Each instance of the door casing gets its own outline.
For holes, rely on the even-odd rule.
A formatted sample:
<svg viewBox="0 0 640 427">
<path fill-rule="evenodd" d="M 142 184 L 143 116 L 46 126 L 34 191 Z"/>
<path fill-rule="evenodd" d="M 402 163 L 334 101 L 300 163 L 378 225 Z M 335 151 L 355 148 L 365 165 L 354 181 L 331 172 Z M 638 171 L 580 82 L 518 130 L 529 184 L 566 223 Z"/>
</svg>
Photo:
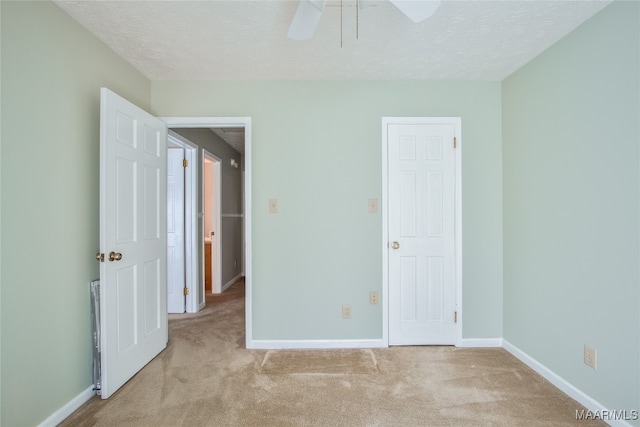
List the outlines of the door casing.
<svg viewBox="0 0 640 427">
<path fill-rule="evenodd" d="M 456 346 L 462 346 L 462 327 L 463 321 L 462 298 L 462 193 L 462 146 L 461 117 L 383 117 L 381 133 L 382 139 L 382 182 L 381 203 L 382 225 L 382 256 L 383 278 L 382 288 L 383 328 L 383 342 L 385 346 L 389 346 L 389 251 L 388 220 L 388 148 L 389 144 L 387 128 L 390 124 L 405 125 L 453 125 L 455 129 L 456 142 L 455 157 L 455 166 L 454 207 L 455 223 L 454 228 L 455 236 L 454 240 L 455 248 L 455 276 L 457 321 L 456 328 Z"/>
<path fill-rule="evenodd" d="M 256 348 L 253 342 L 252 327 L 252 226 L 252 195 L 251 191 L 252 185 L 252 158 L 251 154 L 252 140 L 252 132 L 251 117 L 159 117 L 167 126 L 169 130 L 173 128 L 223 128 L 236 127 L 245 129 L 245 143 L 244 164 L 245 168 L 244 181 L 244 233 L 245 239 L 244 243 L 245 253 L 245 317 L 246 349 Z M 197 301 L 198 292 L 195 288 L 189 292 L 193 300 Z"/>
</svg>

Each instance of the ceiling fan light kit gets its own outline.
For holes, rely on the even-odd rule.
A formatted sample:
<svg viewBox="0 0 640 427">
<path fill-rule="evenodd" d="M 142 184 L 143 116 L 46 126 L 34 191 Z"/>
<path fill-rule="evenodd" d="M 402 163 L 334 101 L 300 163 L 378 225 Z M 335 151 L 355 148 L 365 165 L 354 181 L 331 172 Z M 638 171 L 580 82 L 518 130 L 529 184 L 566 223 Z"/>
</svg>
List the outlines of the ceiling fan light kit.
<svg viewBox="0 0 640 427">
<path fill-rule="evenodd" d="M 326 0 L 300 0 L 295 14 L 287 35 L 288 39 L 299 40 L 308 40 L 312 38 L 315 32 L 326 5 Z M 388 0 L 393 5 L 415 23 L 419 23 L 432 16 L 440 6 L 442 0 Z"/>
<path fill-rule="evenodd" d="M 415 23 L 420 23 L 433 15 L 439 7 L 441 3 L 441 0 L 389 0 L 392 4 L 408 17 Z"/>
<path fill-rule="evenodd" d="M 319 22 L 326 4 L 326 0 L 300 0 L 297 10 L 287 34 L 288 38 L 295 40 L 308 40 L 312 38 Z"/>
</svg>

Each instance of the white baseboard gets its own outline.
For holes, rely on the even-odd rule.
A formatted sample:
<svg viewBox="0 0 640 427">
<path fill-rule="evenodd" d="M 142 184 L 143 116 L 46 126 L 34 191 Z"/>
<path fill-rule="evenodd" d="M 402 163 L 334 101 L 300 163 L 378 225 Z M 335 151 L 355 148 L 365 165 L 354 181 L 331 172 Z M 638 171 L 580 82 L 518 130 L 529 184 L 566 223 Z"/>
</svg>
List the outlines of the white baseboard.
<svg viewBox="0 0 640 427">
<path fill-rule="evenodd" d="M 224 292 L 227 289 L 232 285 L 234 284 L 243 277 L 243 273 L 239 274 L 235 277 L 229 281 L 223 286 L 222 287 L 222 291 L 220 292 Z"/>
<path fill-rule="evenodd" d="M 377 340 L 252 340 L 250 349 L 327 349 L 350 348 L 385 348 L 389 345 L 381 339 Z M 479 348 L 485 347 L 498 348 L 502 347 L 503 342 L 501 338 L 493 338 L 481 339 L 472 338 L 468 339 L 463 339 L 456 347 Z"/>
<path fill-rule="evenodd" d="M 550 382 L 556 387 L 573 399 L 580 403 L 588 410 L 595 414 L 613 413 L 601 404 L 548 368 L 508 341 L 503 339 L 503 348 Z M 624 420 L 605 419 L 602 420 L 614 427 L 632 427 L 632 425 Z"/>
<path fill-rule="evenodd" d="M 94 385 L 93 384 L 74 398 L 43 421 L 38 427 L 54 427 L 58 425 L 90 399 L 96 395 L 94 388 Z"/>
<path fill-rule="evenodd" d="M 269 350 L 276 349 L 337 349 L 360 348 L 387 348 L 386 343 L 381 339 L 377 340 L 372 340 L 252 340 L 249 348 L 254 349 L 265 349 Z"/>
<path fill-rule="evenodd" d="M 488 347 L 492 348 L 497 347 L 499 348 L 503 346 L 503 338 L 484 338 L 486 339 L 478 338 L 464 338 L 455 346 L 466 348 L 481 348 Z"/>
</svg>

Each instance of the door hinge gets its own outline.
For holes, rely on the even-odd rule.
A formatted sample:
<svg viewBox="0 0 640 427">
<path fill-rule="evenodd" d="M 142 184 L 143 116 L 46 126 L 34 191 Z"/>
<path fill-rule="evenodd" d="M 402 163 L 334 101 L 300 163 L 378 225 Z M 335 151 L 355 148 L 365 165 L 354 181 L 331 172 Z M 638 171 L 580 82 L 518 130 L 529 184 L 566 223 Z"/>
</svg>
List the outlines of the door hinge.
<svg viewBox="0 0 640 427">
<path fill-rule="evenodd" d="M 183 167 L 186 167 L 184 168 L 188 167 L 188 161 L 187 159 L 183 159 Z"/>
<path fill-rule="evenodd" d="M 185 296 L 189 295 L 189 288 L 185 287 L 183 289 L 183 293 Z"/>
<path fill-rule="evenodd" d="M 98 262 L 105 262 L 105 260 L 104 253 L 97 252 L 95 257 Z"/>
<path fill-rule="evenodd" d="M 458 315 L 457 316 L 457 311 L 455 311 L 454 314 L 454 323 L 457 323 Z"/>
<path fill-rule="evenodd" d="M 457 141 L 456 137 L 454 137 L 453 146 L 454 149 L 457 148 Z"/>
</svg>

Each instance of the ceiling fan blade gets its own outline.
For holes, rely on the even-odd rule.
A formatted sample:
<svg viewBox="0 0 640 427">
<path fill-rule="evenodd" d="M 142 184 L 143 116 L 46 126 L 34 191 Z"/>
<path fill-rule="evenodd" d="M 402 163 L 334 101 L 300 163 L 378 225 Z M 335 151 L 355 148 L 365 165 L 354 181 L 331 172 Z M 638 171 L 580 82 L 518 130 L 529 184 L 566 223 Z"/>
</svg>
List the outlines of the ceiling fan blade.
<svg viewBox="0 0 640 427">
<path fill-rule="evenodd" d="M 316 29 L 325 6 L 326 0 L 300 0 L 297 10 L 288 32 L 287 37 L 294 40 L 307 40 L 312 38 Z"/>
<path fill-rule="evenodd" d="M 415 23 L 419 23 L 433 15 L 440 5 L 442 1 L 438 0 L 388 0 Z"/>
</svg>

